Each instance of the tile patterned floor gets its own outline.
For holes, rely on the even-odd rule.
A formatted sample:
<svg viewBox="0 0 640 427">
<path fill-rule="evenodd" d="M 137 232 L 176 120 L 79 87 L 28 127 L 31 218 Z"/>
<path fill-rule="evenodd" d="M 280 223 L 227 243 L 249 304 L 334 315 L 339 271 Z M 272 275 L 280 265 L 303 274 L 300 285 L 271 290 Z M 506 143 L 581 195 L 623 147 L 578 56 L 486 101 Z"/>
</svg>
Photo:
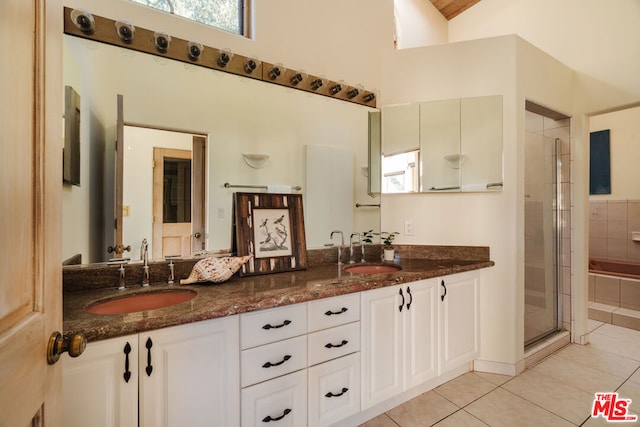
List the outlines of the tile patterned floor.
<svg viewBox="0 0 640 427">
<path fill-rule="evenodd" d="M 365 423 L 360 427 L 409 427 L 436 426 L 440 427 L 563 426 L 640 426 L 640 421 L 633 423 L 626 422 L 610 423 L 601 417 L 591 419 L 590 415 L 595 392 L 618 392 L 620 397 L 633 400 L 629 409 L 640 418 L 640 331 L 594 321 L 590 321 L 591 331 L 590 344 L 586 346 L 571 344 L 551 355 L 516 377 L 474 372 L 467 373 L 428 392 Z"/>
</svg>

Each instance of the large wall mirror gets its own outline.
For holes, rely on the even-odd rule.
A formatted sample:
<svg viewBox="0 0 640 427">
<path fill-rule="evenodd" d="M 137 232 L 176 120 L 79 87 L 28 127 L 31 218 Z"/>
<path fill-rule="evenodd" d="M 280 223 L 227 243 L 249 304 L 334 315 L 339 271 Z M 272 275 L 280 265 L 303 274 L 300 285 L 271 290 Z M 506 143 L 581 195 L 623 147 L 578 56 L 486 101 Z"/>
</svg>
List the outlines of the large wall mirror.
<svg viewBox="0 0 640 427">
<path fill-rule="evenodd" d="M 503 116 L 502 95 L 442 100 L 382 107 L 382 148 L 383 152 L 382 179 L 383 193 L 436 192 L 476 192 L 501 190 L 503 185 Z"/>
<path fill-rule="evenodd" d="M 154 186 L 164 186 L 171 195 L 164 203 L 172 206 L 171 217 L 188 217 L 181 210 L 187 202 L 179 200 L 182 176 L 200 168 L 187 165 L 189 155 L 194 163 L 200 155 L 192 154 L 196 143 L 203 144 L 203 224 L 202 247 L 208 251 L 225 250 L 231 247 L 232 225 L 232 195 L 234 191 L 257 191 L 252 188 L 224 186 L 259 186 L 278 192 L 300 186 L 303 195 L 308 249 L 321 247 L 330 242 L 330 232 L 338 228 L 348 235 L 355 231 L 379 230 L 380 219 L 379 200 L 369 195 L 366 168 L 368 164 L 369 114 L 376 109 L 175 61 L 71 36 L 64 35 L 64 84 L 72 87 L 80 96 L 81 186 L 63 184 L 63 261 L 80 254 L 84 263 L 103 262 L 115 256 L 106 250 L 115 243 L 116 205 L 122 210 L 122 243 L 132 249 L 123 255 L 138 260 L 142 238 L 152 241 L 154 224 L 153 201 Z M 125 125 L 122 148 L 125 165 L 122 196 L 116 197 L 117 96 L 122 95 L 123 118 Z M 155 149 L 165 149 L 168 163 L 162 163 L 173 175 L 154 180 Z M 152 259 L 159 259 L 167 253 L 154 253 L 151 241 Z M 265 155 L 247 157 L 242 154 Z"/>
</svg>

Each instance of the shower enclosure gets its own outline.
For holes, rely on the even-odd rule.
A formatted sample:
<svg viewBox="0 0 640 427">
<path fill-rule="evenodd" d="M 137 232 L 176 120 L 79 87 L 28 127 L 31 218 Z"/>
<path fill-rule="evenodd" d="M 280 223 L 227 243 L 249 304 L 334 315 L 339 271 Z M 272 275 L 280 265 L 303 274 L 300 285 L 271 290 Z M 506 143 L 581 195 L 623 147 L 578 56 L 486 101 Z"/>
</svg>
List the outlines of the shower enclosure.
<svg viewBox="0 0 640 427">
<path fill-rule="evenodd" d="M 527 110 L 527 126 L 525 142 L 525 310 L 525 321 L 524 342 L 525 346 L 535 343 L 558 331 L 563 328 L 563 295 L 561 291 L 563 275 L 563 256 L 568 248 L 562 247 L 570 242 L 563 238 L 563 229 L 569 214 L 568 192 L 569 180 L 563 178 L 563 161 L 568 163 L 569 155 L 563 155 L 563 147 L 568 147 L 558 135 L 559 122 Z"/>
</svg>

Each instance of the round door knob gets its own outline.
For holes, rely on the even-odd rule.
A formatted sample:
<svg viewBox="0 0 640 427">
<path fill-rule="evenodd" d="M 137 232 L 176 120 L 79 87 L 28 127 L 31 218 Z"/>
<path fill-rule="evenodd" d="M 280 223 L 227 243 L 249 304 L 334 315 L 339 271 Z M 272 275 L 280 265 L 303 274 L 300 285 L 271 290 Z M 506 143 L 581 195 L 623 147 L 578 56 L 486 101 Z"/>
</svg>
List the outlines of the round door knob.
<svg viewBox="0 0 640 427">
<path fill-rule="evenodd" d="M 201 237 L 201 233 L 200 232 L 196 232 L 194 235 L 195 238 L 198 239 Z"/>
<path fill-rule="evenodd" d="M 74 334 L 67 338 L 63 337 L 61 333 L 56 331 L 50 337 L 47 350 L 47 360 L 49 364 L 54 364 L 59 360 L 61 353 L 68 352 L 71 357 L 76 357 L 83 353 L 86 347 L 87 341 L 83 333 L 78 333 Z"/>
</svg>

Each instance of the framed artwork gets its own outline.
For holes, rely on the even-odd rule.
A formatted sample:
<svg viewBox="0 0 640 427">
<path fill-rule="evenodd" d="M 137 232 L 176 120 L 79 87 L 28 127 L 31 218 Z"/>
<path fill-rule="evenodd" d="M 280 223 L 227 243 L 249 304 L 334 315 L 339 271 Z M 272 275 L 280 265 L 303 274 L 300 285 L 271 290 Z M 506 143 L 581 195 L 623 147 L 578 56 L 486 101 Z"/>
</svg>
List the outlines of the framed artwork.
<svg viewBox="0 0 640 427">
<path fill-rule="evenodd" d="M 611 194 L 611 181 L 610 136 L 610 129 L 590 133 L 590 194 Z"/>
<path fill-rule="evenodd" d="M 306 269 L 307 265 L 302 195 L 298 194 L 245 193 L 234 193 L 234 218 L 235 224 L 234 249 L 239 256 L 254 255 L 240 270 L 240 276 L 264 274 Z"/>
</svg>

